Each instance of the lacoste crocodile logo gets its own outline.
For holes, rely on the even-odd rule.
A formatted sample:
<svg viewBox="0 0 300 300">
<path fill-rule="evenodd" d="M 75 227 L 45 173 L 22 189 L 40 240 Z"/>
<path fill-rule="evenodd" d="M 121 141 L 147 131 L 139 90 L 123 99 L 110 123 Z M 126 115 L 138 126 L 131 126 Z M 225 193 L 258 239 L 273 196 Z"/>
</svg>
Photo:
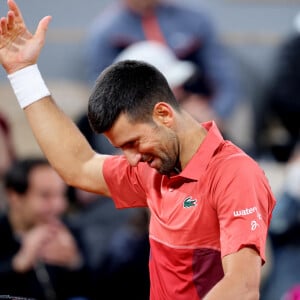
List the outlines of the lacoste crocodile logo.
<svg viewBox="0 0 300 300">
<path fill-rule="evenodd" d="M 193 207 L 197 205 L 197 201 L 196 199 L 192 199 L 192 197 L 189 197 L 185 199 L 183 203 L 183 207 L 186 208 L 188 208 Z"/>
</svg>

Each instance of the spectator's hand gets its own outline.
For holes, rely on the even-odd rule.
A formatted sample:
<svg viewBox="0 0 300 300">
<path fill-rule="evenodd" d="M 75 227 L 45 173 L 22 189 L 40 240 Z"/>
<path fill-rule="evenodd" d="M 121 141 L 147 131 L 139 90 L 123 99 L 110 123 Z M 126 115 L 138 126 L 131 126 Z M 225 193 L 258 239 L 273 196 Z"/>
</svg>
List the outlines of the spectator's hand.
<svg viewBox="0 0 300 300">
<path fill-rule="evenodd" d="M 8 0 L 9 11 L 7 12 L 7 16 L 0 19 L 0 61 L 7 73 L 9 74 L 25 67 L 36 63 L 40 52 L 45 42 L 45 37 L 51 17 L 49 16 L 44 17 L 40 22 L 34 35 L 31 34 L 27 29 L 20 11 L 14 0 Z"/>
<path fill-rule="evenodd" d="M 62 223 L 58 223 L 54 225 L 55 227 L 55 234 L 51 241 L 45 245 L 42 250 L 42 260 L 49 264 L 71 268 L 76 268 L 80 266 L 81 260 L 81 256 L 75 240 L 70 231 Z"/>
<path fill-rule="evenodd" d="M 21 247 L 19 251 L 16 255 L 13 260 L 13 268 L 18 272 L 24 272 L 28 271 L 33 268 L 36 263 L 40 260 L 42 249 L 53 239 L 55 232 L 51 226 L 47 225 L 41 225 L 32 229 L 22 236 L 21 241 Z"/>
</svg>

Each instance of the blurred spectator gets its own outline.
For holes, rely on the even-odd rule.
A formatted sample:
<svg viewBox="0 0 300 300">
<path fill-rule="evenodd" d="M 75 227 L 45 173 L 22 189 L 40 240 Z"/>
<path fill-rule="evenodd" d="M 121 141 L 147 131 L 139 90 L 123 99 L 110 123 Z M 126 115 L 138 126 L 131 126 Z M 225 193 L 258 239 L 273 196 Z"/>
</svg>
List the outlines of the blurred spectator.
<svg viewBox="0 0 300 300">
<path fill-rule="evenodd" d="M 119 0 L 104 11 L 92 24 L 88 34 L 87 47 L 87 63 L 89 80 L 93 83 L 101 72 L 115 60 L 122 50 L 134 43 L 145 40 L 154 40 L 168 46 L 180 60 L 190 61 L 197 67 L 196 74 L 201 78 L 201 82 L 194 77 L 194 81 L 190 83 L 190 88 L 201 94 L 206 98 L 210 98 L 212 108 L 216 118 L 223 122 L 231 117 L 241 99 L 240 83 L 237 68 L 226 48 L 222 44 L 208 15 L 198 8 L 181 5 L 171 1 L 155 0 Z"/>
<path fill-rule="evenodd" d="M 24 297 L 30 297 L 40 300 L 69 300 L 76 296 L 86 296 L 88 278 L 84 268 L 83 260 L 75 239 L 68 227 L 63 223 L 61 218 L 67 207 L 65 195 L 66 191 L 66 186 L 60 177 L 50 166 L 46 160 L 38 158 L 17 160 L 9 169 L 4 178 L 5 188 L 7 192 L 8 206 L 7 214 L 2 216 L 0 220 L 0 236 L 1 240 L 0 259 L 0 294 L 9 294 Z"/>
<path fill-rule="evenodd" d="M 116 209 L 112 200 L 102 196 L 76 189 L 71 188 L 69 191 L 69 198 L 71 202 L 72 209 L 68 219 L 78 234 L 80 238 L 83 253 L 91 278 L 91 290 L 92 298 L 96 300 L 101 299 L 104 293 L 109 294 L 109 299 L 149 299 L 149 271 L 148 266 L 149 252 L 148 223 L 148 214 L 146 209 L 140 208 L 121 210 Z"/>
<path fill-rule="evenodd" d="M 287 299 L 299 299 L 297 298 L 288 298 L 288 294 L 292 295 L 292 290 L 296 285 L 300 285 L 300 238 L 299 234 L 300 230 L 300 149 L 296 148 L 286 166 L 286 175 L 283 183 L 282 188 L 277 197 L 277 204 L 274 210 L 269 232 L 273 257 L 271 269 L 264 287 L 262 295 L 262 300 Z M 286 293 L 286 298 L 282 297 Z"/>
<path fill-rule="evenodd" d="M 263 153 L 268 151 L 278 161 L 283 162 L 287 162 L 289 158 L 300 138 L 300 84 L 299 86 L 300 78 L 300 13 L 295 20 L 295 27 L 296 31 L 292 33 L 282 42 L 274 59 L 274 66 L 272 72 L 272 76 L 262 105 L 260 122 L 257 129 L 259 150 Z"/>
<path fill-rule="evenodd" d="M 11 129 L 10 124 L 5 115 L 0 112 L 0 212 L 4 211 L 6 207 L 5 194 L 4 190 L 3 189 L 3 176 L 15 159 L 16 155 L 12 139 L 11 133 Z"/>
<path fill-rule="evenodd" d="M 150 248 L 148 230 L 149 221 L 148 210 L 144 208 L 129 210 L 131 214 L 126 222 L 125 222 L 114 231 L 109 241 L 105 258 L 101 266 L 96 273 L 96 287 L 102 286 L 101 290 L 98 289 L 95 299 L 99 299 L 104 290 L 105 293 L 110 295 L 109 298 L 115 300 L 121 299 L 142 300 L 148 300 L 150 293 L 150 282 L 148 265 L 150 252 Z"/>
</svg>

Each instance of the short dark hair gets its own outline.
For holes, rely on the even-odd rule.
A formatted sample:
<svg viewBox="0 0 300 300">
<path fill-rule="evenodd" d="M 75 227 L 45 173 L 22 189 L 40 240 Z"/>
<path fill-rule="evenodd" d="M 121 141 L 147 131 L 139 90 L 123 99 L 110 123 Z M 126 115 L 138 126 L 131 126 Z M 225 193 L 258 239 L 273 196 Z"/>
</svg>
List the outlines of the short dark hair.
<svg viewBox="0 0 300 300">
<path fill-rule="evenodd" d="M 29 178 L 31 171 L 40 166 L 50 166 L 49 162 L 43 158 L 25 158 L 23 159 L 17 159 L 11 166 L 4 176 L 4 185 L 7 190 L 11 190 L 21 195 L 25 195 L 29 187 Z"/>
<path fill-rule="evenodd" d="M 179 106 L 169 86 L 167 81 L 160 71 L 153 66 L 144 62 L 132 60 L 125 60 L 120 62 L 113 64 L 104 70 L 97 79 L 91 95 L 89 99 L 88 110 L 88 116 L 91 127 L 97 133 L 102 133 L 110 129 L 121 113 L 126 113 L 131 121 L 150 121 L 155 104 L 159 102 L 166 102 L 179 111 Z"/>
</svg>

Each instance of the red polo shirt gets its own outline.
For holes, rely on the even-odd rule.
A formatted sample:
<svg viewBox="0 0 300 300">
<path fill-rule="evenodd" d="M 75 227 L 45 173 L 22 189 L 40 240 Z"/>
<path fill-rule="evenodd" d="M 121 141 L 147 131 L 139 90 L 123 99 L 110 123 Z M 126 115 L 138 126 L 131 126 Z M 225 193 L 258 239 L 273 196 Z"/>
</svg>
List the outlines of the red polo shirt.
<svg viewBox="0 0 300 300">
<path fill-rule="evenodd" d="M 150 299 L 155 300 L 187 300 L 200 299 L 224 276 L 221 262 L 221 258 L 246 246 L 254 247 L 264 262 L 265 256 L 264 252 L 268 227 L 275 202 L 268 182 L 263 172 L 256 162 L 229 141 L 224 141 L 214 122 L 202 123 L 209 132 L 196 153 L 188 164 L 179 175 L 169 177 L 159 174 L 156 170 L 149 167 L 147 163 L 139 163 L 137 167 L 131 167 L 124 156 L 113 157 L 106 160 L 103 171 L 105 179 L 117 208 L 122 208 L 143 206 L 148 207 L 151 213 L 149 232 L 151 250 L 149 263 L 151 286 Z"/>
</svg>

